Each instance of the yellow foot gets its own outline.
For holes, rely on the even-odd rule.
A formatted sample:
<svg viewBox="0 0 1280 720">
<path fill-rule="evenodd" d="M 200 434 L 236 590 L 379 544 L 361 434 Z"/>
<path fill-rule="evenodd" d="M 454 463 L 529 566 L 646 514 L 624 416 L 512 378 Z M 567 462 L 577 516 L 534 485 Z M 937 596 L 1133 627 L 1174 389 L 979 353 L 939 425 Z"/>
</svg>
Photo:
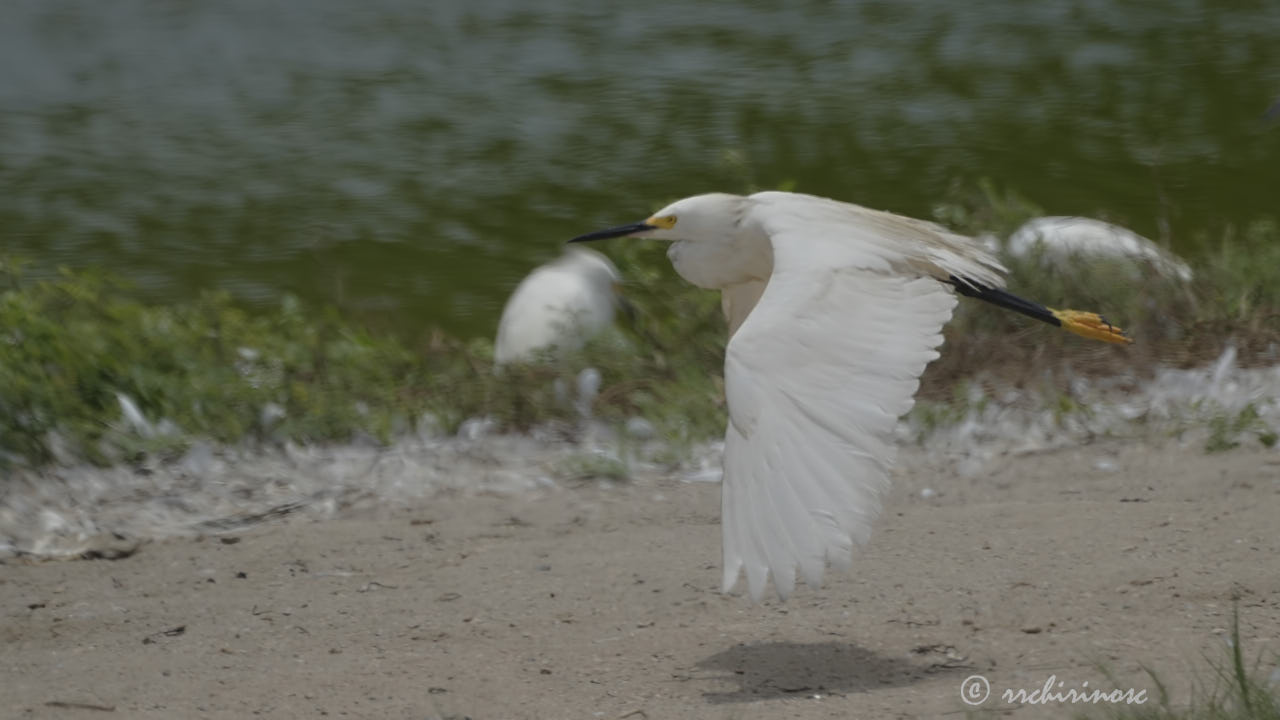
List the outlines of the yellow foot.
<svg viewBox="0 0 1280 720">
<path fill-rule="evenodd" d="M 1132 339 L 1127 336 L 1121 328 L 1113 325 L 1102 316 L 1096 313 L 1072 310 L 1051 310 L 1052 314 L 1059 319 L 1063 328 L 1069 331 L 1087 338 L 1113 343 L 1126 344 L 1131 343 Z"/>
</svg>

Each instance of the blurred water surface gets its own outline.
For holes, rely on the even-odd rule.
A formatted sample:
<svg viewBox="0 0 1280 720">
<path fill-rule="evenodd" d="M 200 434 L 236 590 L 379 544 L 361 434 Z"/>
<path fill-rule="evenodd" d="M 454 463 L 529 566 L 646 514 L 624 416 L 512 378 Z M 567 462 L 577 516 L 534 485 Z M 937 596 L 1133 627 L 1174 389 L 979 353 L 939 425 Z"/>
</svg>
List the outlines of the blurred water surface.
<svg viewBox="0 0 1280 720">
<path fill-rule="evenodd" d="M 953 183 L 989 177 L 1056 213 L 1100 214 L 1191 252 L 1196 236 L 1276 212 L 1280 129 L 1262 118 L 1280 91 L 1280 3 L 1264 2 L 1062 0 L 1054 2 L 651 2 L 533 3 L 514 0 L 218 0 L 5 0 L 0 12 L 0 252 L 30 257 L 41 272 L 59 265 L 108 268 L 134 281 L 153 299 L 178 300 L 221 287 L 252 303 L 274 302 L 285 291 L 399 330 L 439 326 L 463 334 L 489 334 L 506 295 L 527 269 L 557 253 L 563 239 L 596 226 L 638 219 L 667 198 L 795 181 L 798 189 L 925 217 Z"/>
</svg>

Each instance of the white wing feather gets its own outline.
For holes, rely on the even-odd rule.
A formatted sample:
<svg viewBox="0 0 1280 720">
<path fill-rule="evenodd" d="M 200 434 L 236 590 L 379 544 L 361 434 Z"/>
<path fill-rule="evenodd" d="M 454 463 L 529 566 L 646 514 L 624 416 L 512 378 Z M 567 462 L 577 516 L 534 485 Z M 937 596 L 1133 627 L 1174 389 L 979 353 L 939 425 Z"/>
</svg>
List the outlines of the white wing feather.
<svg viewBox="0 0 1280 720">
<path fill-rule="evenodd" d="M 775 265 L 762 297 L 732 338 L 726 352 L 725 380 L 730 419 L 726 440 L 723 493 L 724 589 L 731 590 L 744 569 L 752 598 L 761 600 L 770 573 L 783 599 L 794 589 L 797 567 L 808 585 L 820 585 L 826 562 L 848 568 L 853 544 L 867 541 L 896 452 L 891 435 L 898 418 L 912 407 L 920 376 L 942 341 L 941 329 L 957 302 L 950 288 L 937 280 L 954 274 L 990 285 L 1000 284 L 999 265 L 981 249 L 931 224 L 812 197 L 778 193 L 757 194 L 746 222 L 757 224 L 771 239 Z"/>
<path fill-rule="evenodd" d="M 857 267 L 869 270 L 931 276 L 945 281 L 952 275 L 992 287 L 1003 287 L 1006 268 L 972 238 L 958 235 L 937 224 L 825 198 L 795 193 L 768 191 L 749 196 L 753 206 L 751 214 L 770 237 L 776 252 L 779 234 L 802 244 L 790 262 L 797 268 Z"/>
</svg>

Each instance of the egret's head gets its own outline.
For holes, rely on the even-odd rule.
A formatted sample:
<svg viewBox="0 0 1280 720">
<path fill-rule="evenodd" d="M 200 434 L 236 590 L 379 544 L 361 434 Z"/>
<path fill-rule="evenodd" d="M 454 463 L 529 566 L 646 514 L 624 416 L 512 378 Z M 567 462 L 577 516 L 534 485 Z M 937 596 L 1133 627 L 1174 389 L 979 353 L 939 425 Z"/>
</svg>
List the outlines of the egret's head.
<svg viewBox="0 0 1280 720">
<path fill-rule="evenodd" d="M 725 237 L 736 227 L 746 206 L 746 198 L 730 194 L 712 193 L 685 198 L 672 203 L 642 222 L 619 226 L 590 233 L 574 238 L 568 242 L 581 242 L 620 237 L 641 237 L 674 241 L 681 240 L 685 241 Z"/>
<path fill-rule="evenodd" d="M 574 273 L 588 283 L 596 297 L 607 297 L 630 318 L 634 320 L 636 311 L 634 306 L 627 300 L 622 291 L 622 277 L 616 266 L 603 254 L 584 247 L 571 247 L 551 265 Z"/>
<path fill-rule="evenodd" d="M 616 266 L 603 254 L 584 247 L 569 247 L 558 259 L 550 263 L 547 267 L 571 273 L 581 279 L 600 297 L 620 297 L 622 278 Z"/>
<path fill-rule="evenodd" d="M 567 249 L 555 263 L 578 274 L 594 283 L 610 286 L 621 282 L 621 276 L 615 265 L 603 254 L 584 247 L 572 247 Z"/>
</svg>

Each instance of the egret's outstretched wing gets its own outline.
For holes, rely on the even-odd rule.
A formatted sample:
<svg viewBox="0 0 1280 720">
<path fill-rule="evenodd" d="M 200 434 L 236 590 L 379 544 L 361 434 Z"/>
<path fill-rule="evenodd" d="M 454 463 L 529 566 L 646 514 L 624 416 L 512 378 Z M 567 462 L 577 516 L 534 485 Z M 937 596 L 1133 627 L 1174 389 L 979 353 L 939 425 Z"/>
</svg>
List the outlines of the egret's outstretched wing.
<svg viewBox="0 0 1280 720">
<path fill-rule="evenodd" d="M 762 297 L 727 346 L 725 376 L 730 418 L 726 441 L 723 494 L 724 588 L 730 590 L 745 569 L 752 598 L 761 599 L 770 572 L 780 595 L 785 598 L 794 587 L 797 567 L 809 585 L 819 585 L 826 562 L 848 567 L 853 544 L 866 541 L 896 452 L 891 435 L 899 417 L 911 408 L 919 377 L 942 341 L 941 329 L 957 302 L 949 287 L 934 278 L 940 272 L 980 277 L 985 282 L 999 282 L 992 260 L 981 251 L 972 256 L 967 245 L 914 239 L 933 226 L 895 228 L 877 213 L 867 222 L 839 218 L 843 204 L 819 208 L 818 216 L 771 205 L 765 197 L 748 218 L 771 238 L 775 266 Z M 822 212 L 834 216 L 824 224 Z"/>
<path fill-rule="evenodd" d="M 956 234 L 938 224 L 806 194 L 769 191 L 749 196 L 753 204 L 752 216 L 771 233 L 776 253 L 779 240 L 801 244 L 792 260 L 793 267 L 857 267 L 870 270 L 905 272 L 930 276 L 945 281 L 951 276 L 990 287 L 1003 287 L 1006 268 L 975 240 Z"/>
</svg>

